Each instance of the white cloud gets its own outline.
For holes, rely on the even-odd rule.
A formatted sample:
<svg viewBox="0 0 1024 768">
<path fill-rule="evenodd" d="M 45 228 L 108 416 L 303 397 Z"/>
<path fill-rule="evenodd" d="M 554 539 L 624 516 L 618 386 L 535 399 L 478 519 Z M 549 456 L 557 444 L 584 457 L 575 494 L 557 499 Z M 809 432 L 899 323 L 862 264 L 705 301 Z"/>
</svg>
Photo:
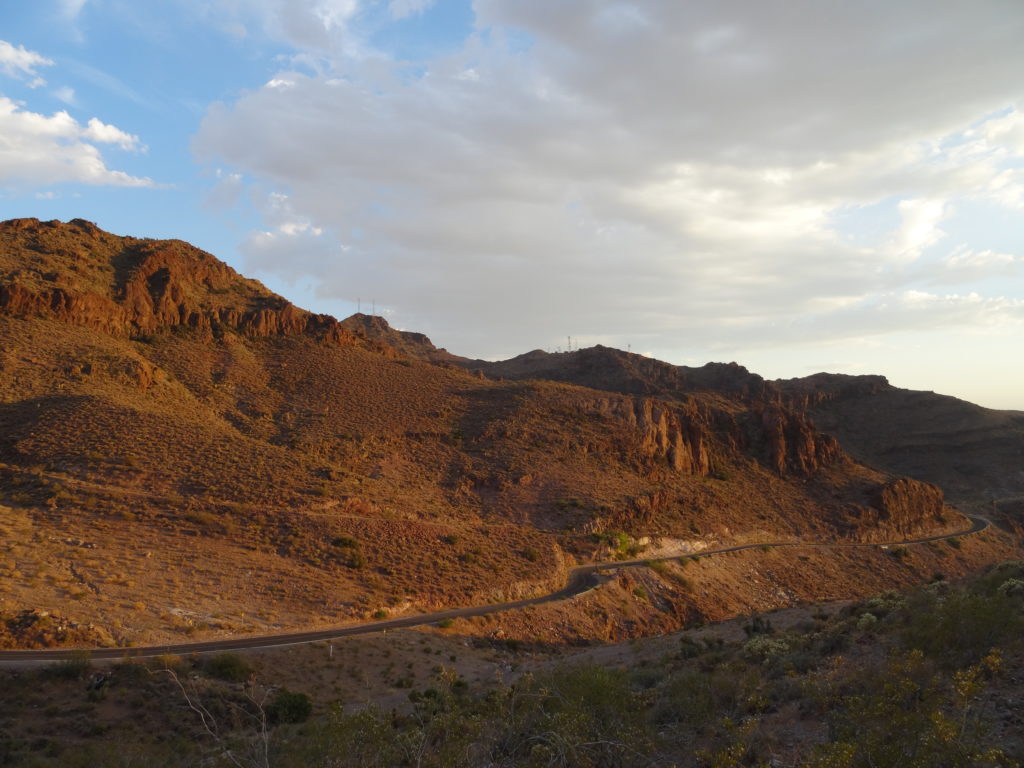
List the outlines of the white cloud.
<svg viewBox="0 0 1024 768">
<path fill-rule="evenodd" d="M 388 4 L 388 12 L 393 19 L 402 19 L 423 13 L 435 4 L 436 0 L 390 0 Z"/>
<path fill-rule="evenodd" d="M 152 180 L 132 176 L 122 171 L 108 169 L 96 143 L 113 143 L 124 149 L 140 149 L 138 138 L 94 118 L 84 127 L 62 110 L 50 116 L 23 110 L 17 103 L 0 95 L 0 184 L 6 187 L 41 186 L 64 182 L 77 182 L 94 185 L 153 186 Z"/>
<path fill-rule="evenodd" d="M 37 69 L 41 67 L 52 66 L 53 62 L 34 51 L 29 50 L 21 46 L 15 46 L 8 42 L 0 40 L 0 72 L 9 77 L 29 81 L 29 86 L 34 88 L 45 84 L 45 80 L 38 75 Z"/>
<path fill-rule="evenodd" d="M 71 19 L 75 19 L 80 13 L 88 1 L 89 0 L 59 0 L 62 12 L 65 17 Z"/>
<path fill-rule="evenodd" d="M 74 89 L 68 86 L 64 86 L 54 90 L 54 96 L 62 102 L 71 106 L 76 106 L 76 95 Z"/>
<path fill-rule="evenodd" d="M 86 128 L 81 133 L 81 137 L 94 142 L 117 144 L 122 150 L 132 150 L 145 149 L 140 143 L 138 137 L 124 132 L 112 125 L 105 124 L 95 117 L 89 120 Z"/>
<path fill-rule="evenodd" d="M 192 13 L 212 19 L 217 26 L 235 39 L 244 39 L 249 35 L 250 29 L 260 30 L 270 38 L 287 42 L 298 47 L 323 52 L 344 49 L 351 41 L 349 31 L 350 24 L 361 11 L 360 0 L 214 0 L 178 0 Z"/>
<path fill-rule="evenodd" d="M 224 173 L 221 169 L 217 169 L 215 173 L 217 181 L 208 194 L 204 202 L 205 206 L 213 210 L 226 211 L 232 208 L 238 203 L 244 188 L 242 175 L 237 173 Z"/>
<path fill-rule="evenodd" d="M 430 331 L 448 347 L 468 354 L 507 355 L 573 333 L 679 350 L 708 339 L 765 344 L 775 337 L 795 342 L 827 332 L 844 339 L 862 329 L 911 327 L 946 311 L 949 322 L 984 325 L 993 317 L 1018 317 L 1018 305 L 957 292 L 956 280 L 1006 273 L 1007 264 L 979 259 L 953 269 L 939 260 L 961 200 L 1008 208 L 1024 204 L 1019 113 L 1013 107 L 1024 99 L 1024 17 L 996 0 L 965 5 L 915 0 L 870 8 L 839 4 L 754 4 L 736 1 L 559 4 L 544 0 L 477 0 L 477 28 L 462 51 L 430 61 L 423 77 L 406 78 L 401 62 L 355 59 L 336 48 L 323 74 L 277 73 L 261 88 L 210 109 L 193 144 L 199 157 L 258 179 L 266 226 L 245 248 L 265 271 L 312 276 L 325 296 L 375 295 L 407 325 Z M 883 230 L 859 240 L 836 228 L 836 210 L 877 208 L 892 217 Z M 926 292 L 939 272 L 952 292 L 924 301 L 907 291 Z M 359 11 L 353 2 L 334 26 L 349 24 Z M 312 36 L 288 35 L 295 44 L 322 47 Z M 992 247 L 970 241 L 965 248 L 979 255 Z M 317 20 L 308 1 L 296 13 Z M 274 196 L 287 193 L 287 217 Z M 288 251 L 302 237 L 303 257 Z M 1018 279 L 1008 295 L 1024 293 Z"/>
<path fill-rule="evenodd" d="M 945 200 L 913 199 L 904 199 L 899 202 L 898 207 L 901 218 L 901 224 L 887 247 L 896 262 L 912 262 L 919 258 L 923 250 L 937 242 L 944 236 L 938 225 L 945 215 L 946 205 Z"/>
</svg>

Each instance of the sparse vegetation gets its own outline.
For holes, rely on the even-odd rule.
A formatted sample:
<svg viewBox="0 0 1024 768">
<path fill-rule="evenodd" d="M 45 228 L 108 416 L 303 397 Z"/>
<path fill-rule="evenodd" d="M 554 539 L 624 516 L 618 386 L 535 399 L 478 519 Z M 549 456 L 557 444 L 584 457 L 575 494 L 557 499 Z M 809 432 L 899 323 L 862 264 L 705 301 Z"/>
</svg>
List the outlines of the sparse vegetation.
<svg viewBox="0 0 1024 768">
<path fill-rule="evenodd" d="M 214 654 L 204 664 L 204 671 L 212 677 L 229 682 L 243 682 L 249 678 L 252 673 L 252 669 L 239 654 L 231 652 Z"/>
<path fill-rule="evenodd" d="M 444 605 L 477 603 L 546 589 L 573 561 L 638 558 L 649 535 L 661 553 L 699 537 L 709 546 L 756 530 L 767 539 L 801 530 L 856 540 L 876 518 L 846 514 L 890 479 L 831 450 L 771 460 L 770 441 L 786 438 L 790 455 L 820 438 L 797 410 L 746 396 L 741 368 L 704 376 L 636 357 L 626 368 L 613 350 L 596 350 L 587 367 L 535 371 L 522 359 L 501 375 L 474 376 L 452 364 L 432 365 L 395 358 L 396 331 L 367 335 L 303 312 L 184 243 L 123 239 L 82 226 L 32 222 L 0 228 L 0 277 L 18 275 L 26 303 L 0 307 L 0 370 L 0 576 L 4 584 L 0 646 L 116 647 L 379 618 Z M 855 766 L 885 761 L 886 718 L 868 716 L 891 705 L 871 688 L 880 680 L 911 680 L 908 733 L 939 740 L 954 719 L 961 759 L 999 764 L 974 720 L 987 687 L 1003 685 L 993 647 L 1018 664 L 1023 573 L 1008 565 L 961 589 L 957 578 L 1012 547 L 1006 532 L 892 549 L 864 548 L 863 563 L 835 551 L 836 565 L 804 553 L 795 579 L 785 550 L 648 564 L 563 607 L 508 616 L 460 621 L 458 632 L 432 632 L 450 647 L 416 650 L 422 661 L 453 660 L 478 642 L 490 655 L 486 676 L 466 679 L 421 665 L 380 675 L 414 696 L 382 710 L 329 709 L 331 698 L 254 685 L 248 656 L 233 654 L 163 661 L 143 676 L 138 665 L 108 669 L 82 660 L 5 679 L 0 706 L 0 763 L 40 765 L 219 764 L 265 735 L 266 761 L 279 765 L 621 765 L 764 764 L 786 746 L 771 728 L 783 717 L 801 718 L 808 732 L 841 734 L 846 752 L 793 753 L 791 762 Z M 634 669 L 586 665 L 541 669 L 541 651 L 677 629 L 683 623 L 827 595 L 851 596 L 922 580 L 940 571 L 947 577 L 912 595 L 883 594 L 793 629 L 756 617 L 742 642 L 689 634 L 666 658 L 642 658 Z M 171 685 L 171 672 L 200 695 L 225 732 L 215 746 Z M 379 681 L 357 660 L 330 657 L 325 666 L 341 670 L 365 702 Z M 710 456 L 710 478 L 680 466 L 665 446 Z M 124 297 L 145 295 L 167 278 L 166 311 L 156 315 Z M 150 707 L 150 729 L 114 726 L 101 718 Z M 900 531 L 945 522 L 943 511 L 891 521 Z M 900 480 L 910 502 L 937 498 L 929 489 Z M 68 299 L 54 302 L 45 292 L 60 284 Z M 975 699 L 957 699 L 960 679 Z M 860 716 L 870 737 L 851 733 Z M 920 753 L 941 765 L 944 752 Z"/>
<path fill-rule="evenodd" d="M 218 742 L 213 741 L 197 717 L 163 718 L 163 732 L 137 739 L 134 754 L 162 765 L 194 765 L 214 743 L 240 757 L 261 741 L 260 712 L 267 718 L 266 746 L 271 766 L 398 766 L 414 760 L 422 766 L 535 765 L 686 767 L 765 765 L 785 753 L 788 765 L 815 768 L 922 765 L 958 768 L 1010 768 L 1024 759 L 1023 735 L 1000 725 L 1022 691 L 1009 672 L 1024 656 L 1024 598 L 1015 592 L 1024 564 L 1010 563 L 980 575 L 967 585 L 932 584 L 907 594 L 889 592 L 829 613 L 820 610 L 782 630 L 761 614 L 744 622 L 746 638 L 730 642 L 706 633 L 682 633 L 673 653 L 643 658 L 630 667 L 577 663 L 525 674 L 495 685 L 476 684 L 432 660 L 429 674 L 391 670 L 385 689 L 409 692 L 407 703 L 392 710 L 371 705 L 349 709 L 337 705 L 318 712 L 310 696 L 283 687 L 270 694 L 256 683 L 187 682 L 183 690 L 216 722 Z M 138 665 L 121 665 L 111 672 L 94 701 L 124 689 L 148 706 L 181 708 L 182 695 L 167 677 L 147 673 Z M 19 736 L 6 742 L 9 765 L 75 765 L 86 753 L 53 740 L 44 755 Z M 90 760 L 114 747 L 103 729 L 88 733 Z M 153 662 L 152 669 L 175 668 L 183 682 L 188 662 L 176 659 Z M 208 675 L 215 663 L 234 670 L 239 664 L 226 653 L 203 663 Z M 81 685 L 81 675 L 51 676 L 47 685 Z M 17 694 L 0 703 L 0 717 L 8 716 L 21 699 Z M 170 763 L 162 745 L 169 737 L 179 745 Z M 963 637 L 952 617 L 973 628 Z M 412 644 L 430 659 L 430 647 Z M 60 706 L 46 716 L 63 719 Z"/>
</svg>

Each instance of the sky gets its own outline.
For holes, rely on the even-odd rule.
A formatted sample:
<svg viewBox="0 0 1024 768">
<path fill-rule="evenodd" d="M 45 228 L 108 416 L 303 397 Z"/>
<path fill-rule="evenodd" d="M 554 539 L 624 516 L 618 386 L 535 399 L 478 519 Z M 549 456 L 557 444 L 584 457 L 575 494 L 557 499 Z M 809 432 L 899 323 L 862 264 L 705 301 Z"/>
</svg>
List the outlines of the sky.
<svg viewBox="0 0 1024 768">
<path fill-rule="evenodd" d="M 471 358 L 502 359 L 537 348 L 555 351 L 602 343 L 683 365 L 733 360 L 770 379 L 824 372 L 885 375 L 897 386 L 948 393 L 989 407 L 1024 410 L 1024 9 L 1019 0 L 868 0 L 856 3 L 825 0 L 209 0 L 0 0 L 0 217 L 86 218 L 117 234 L 189 240 L 303 307 L 341 317 L 372 308 L 399 328 L 426 332 L 437 345 Z"/>
</svg>

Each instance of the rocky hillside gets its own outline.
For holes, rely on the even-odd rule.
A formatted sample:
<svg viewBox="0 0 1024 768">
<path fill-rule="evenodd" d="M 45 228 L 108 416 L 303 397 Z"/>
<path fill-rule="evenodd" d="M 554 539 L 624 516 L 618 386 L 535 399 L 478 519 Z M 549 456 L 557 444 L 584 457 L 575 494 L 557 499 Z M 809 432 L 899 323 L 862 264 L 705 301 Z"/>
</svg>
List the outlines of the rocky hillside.
<svg viewBox="0 0 1024 768">
<path fill-rule="evenodd" d="M 1024 498 L 1024 412 L 990 410 L 953 397 L 892 387 L 883 376 L 851 376 L 823 373 L 808 377 L 774 382 L 790 407 L 808 413 L 822 429 L 837 436 L 856 458 L 881 470 L 909 475 L 940 486 L 955 504 L 987 512 L 996 509 L 1014 510 Z"/>
<path fill-rule="evenodd" d="M 28 220 L 0 223 L 0 577 L 6 585 L 0 609 L 10 615 L 42 610 L 82 625 L 105 626 L 118 643 L 195 632 L 206 634 L 324 623 L 542 592 L 561 584 L 570 563 L 657 547 L 662 551 L 690 552 L 719 542 L 787 538 L 877 541 L 965 526 L 936 488 L 861 465 L 760 378 L 735 365 L 682 369 L 602 347 L 558 357 L 534 353 L 500 364 L 465 361 L 436 348 L 422 335 L 395 331 L 379 318 L 356 316 L 345 321 L 305 312 L 187 243 L 117 237 L 81 220 L 66 223 Z"/>
</svg>

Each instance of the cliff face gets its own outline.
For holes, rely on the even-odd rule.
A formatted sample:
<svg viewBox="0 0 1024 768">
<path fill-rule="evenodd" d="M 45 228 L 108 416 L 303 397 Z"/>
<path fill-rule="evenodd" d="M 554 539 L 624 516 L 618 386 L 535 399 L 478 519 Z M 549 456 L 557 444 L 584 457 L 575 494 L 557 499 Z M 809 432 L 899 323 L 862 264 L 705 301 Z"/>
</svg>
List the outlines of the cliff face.
<svg viewBox="0 0 1024 768">
<path fill-rule="evenodd" d="M 711 431 L 732 450 L 752 451 L 761 462 L 779 475 L 810 475 L 847 457 L 837 439 L 819 431 L 806 413 L 806 403 L 798 398 L 788 398 L 773 384 L 735 363 L 709 363 L 701 367 L 673 366 L 665 362 L 600 346 L 574 352 L 550 354 L 537 350 L 503 362 L 464 361 L 466 367 L 479 365 L 487 375 L 516 379 L 542 378 L 615 392 L 657 399 L 664 404 L 649 418 L 635 417 L 639 425 L 654 420 L 653 435 L 644 440 L 652 446 L 652 455 L 668 457 L 673 467 L 690 468 L 697 474 L 708 474 L 710 462 L 703 447 L 694 452 L 686 449 L 699 435 L 703 444 Z M 721 399 L 722 395 L 739 408 L 726 409 L 710 405 L 694 408 L 695 401 Z M 677 450 L 661 445 L 665 441 L 674 442 L 678 431 L 681 448 Z M 660 415 L 667 408 L 674 417 Z M 660 419 L 669 419 L 662 430 Z"/>
<path fill-rule="evenodd" d="M 838 522 L 840 529 L 847 528 L 847 534 L 860 541 L 890 541 L 963 529 L 965 521 L 959 513 L 945 506 L 943 492 L 938 486 L 903 477 L 893 479 L 871 490 L 864 504 L 852 504 L 847 506 L 842 520 Z"/>
<path fill-rule="evenodd" d="M 834 437 L 818 432 L 813 425 L 804 415 L 775 404 L 768 404 L 760 412 L 759 425 L 762 439 L 766 446 L 768 464 L 779 474 L 793 473 L 807 475 L 834 463 L 845 456 L 839 443 Z"/>
<path fill-rule="evenodd" d="M 803 411 L 812 409 L 833 401 L 874 396 L 893 389 L 885 376 L 869 375 L 852 376 L 840 374 L 819 373 L 804 378 L 777 381 L 772 384 L 780 393 L 782 401 L 792 408 Z"/>
<path fill-rule="evenodd" d="M 66 224 L 23 219 L 0 223 L 0 311 L 21 317 L 40 314 L 114 335 L 136 337 L 182 326 L 213 336 L 228 330 L 253 338 L 308 334 L 330 344 L 369 346 L 385 353 L 391 348 L 348 329 L 330 316 L 310 313 L 300 309 L 251 280 L 247 280 L 209 254 L 179 241 L 152 241 L 114 237 L 79 219 Z M 82 279 L 74 280 L 62 266 L 51 262 L 69 260 Z"/>
<path fill-rule="evenodd" d="M 711 462 L 708 447 L 709 438 L 707 417 L 694 404 L 684 408 L 676 408 L 649 398 L 600 399 L 588 404 L 588 409 L 604 418 L 616 419 L 624 423 L 634 435 L 637 448 L 641 455 L 652 461 L 662 460 L 674 471 L 690 475 L 707 476 L 711 471 Z"/>
<path fill-rule="evenodd" d="M 763 465 L 779 475 L 808 476 L 847 458 L 838 441 L 833 437 L 817 432 L 809 421 L 801 415 L 777 405 L 767 405 L 757 410 L 735 414 L 703 404 L 695 399 L 679 402 L 670 402 L 648 397 L 624 397 L 591 401 L 582 407 L 586 411 L 623 422 L 634 436 L 639 454 L 655 463 L 663 462 L 674 471 L 690 475 L 709 476 L 718 470 L 712 457 L 714 444 L 721 458 L 732 458 L 741 453 L 755 455 Z"/>
</svg>

